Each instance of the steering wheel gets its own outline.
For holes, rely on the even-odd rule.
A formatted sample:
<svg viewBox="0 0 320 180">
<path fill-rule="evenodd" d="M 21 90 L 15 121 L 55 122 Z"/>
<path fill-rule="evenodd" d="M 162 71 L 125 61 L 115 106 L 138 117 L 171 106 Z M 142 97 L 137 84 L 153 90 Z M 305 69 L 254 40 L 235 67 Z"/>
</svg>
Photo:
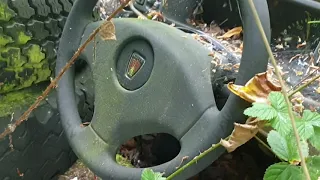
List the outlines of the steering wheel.
<svg viewBox="0 0 320 180">
<path fill-rule="evenodd" d="M 132 168 L 124 167 L 116 163 L 115 155 L 120 145 L 134 136 L 155 133 L 168 133 L 180 141 L 181 149 L 178 155 L 168 162 L 151 168 L 155 171 L 162 172 L 167 176 L 174 172 L 176 168 L 188 162 L 215 143 L 228 136 L 232 131 L 234 121 L 243 122 L 245 118 L 243 112 L 250 104 L 231 93 L 221 112 L 217 109 L 211 85 L 209 52 L 198 42 L 180 30 L 163 23 L 135 18 L 112 19 L 116 29 L 117 40 L 103 41 L 99 36 L 87 46 L 82 56 L 91 68 L 93 75 L 95 98 L 95 106 L 93 118 L 89 126 L 83 127 L 76 104 L 74 82 L 74 68 L 69 69 L 59 82 L 57 89 L 58 93 L 58 103 L 64 129 L 71 146 L 76 154 L 95 174 L 104 179 L 110 179 L 120 180 L 129 179 L 136 180 L 140 179 L 143 168 Z M 78 48 L 87 38 L 103 22 L 92 22 L 92 10 L 98 0 L 77 0 L 74 5 L 64 28 L 59 47 L 55 73 L 59 73 Z M 255 22 L 247 0 L 240 0 L 240 6 L 244 32 L 244 45 L 242 58 L 236 84 L 244 84 L 257 73 L 265 72 L 268 62 L 268 55 Z M 208 166 L 225 151 L 222 147 L 213 151 L 176 177 L 176 179 L 186 179 L 196 174 Z M 270 39 L 270 27 L 268 6 L 266 1 L 253 0 L 258 12 L 268 38 Z M 185 155 L 189 157 L 181 164 L 182 160 Z"/>
</svg>

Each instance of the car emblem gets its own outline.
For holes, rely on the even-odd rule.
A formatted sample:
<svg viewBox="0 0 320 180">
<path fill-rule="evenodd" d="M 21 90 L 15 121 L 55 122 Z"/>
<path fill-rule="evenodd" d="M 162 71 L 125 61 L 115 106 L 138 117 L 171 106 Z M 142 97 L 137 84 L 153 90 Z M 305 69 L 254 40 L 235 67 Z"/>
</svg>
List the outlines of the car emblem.
<svg viewBox="0 0 320 180">
<path fill-rule="evenodd" d="M 144 65 L 145 61 L 139 54 L 135 53 L 134 52 L 131 56 L 130 60 L 128 64 L 126 72 L 126 76 L 130 79 L 132 79 L 138 72 L 142 67 Z"/>
</svg>

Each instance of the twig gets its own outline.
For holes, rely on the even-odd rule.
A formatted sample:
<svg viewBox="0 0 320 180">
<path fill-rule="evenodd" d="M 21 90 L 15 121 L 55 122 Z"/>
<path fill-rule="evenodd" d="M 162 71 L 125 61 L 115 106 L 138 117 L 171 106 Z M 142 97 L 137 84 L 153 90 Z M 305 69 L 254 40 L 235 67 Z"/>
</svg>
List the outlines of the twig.
<svg viewBox="0 0 320 180">
<path fill-rule="evenodd" d="M 288 107 L 290 107 L 290 101 L 287 93 L 285 87 L 282 77 L 277 66 L 277 64 L 270 47 L 265 33 L 263 27 L 256 9 L 254 4 L 252 0 L 248 0 L 250 7 L 252 11 L 257 25 L 268 53 L 272 63 L 275 69 L 275 72 L 282 88 L 282 92 L 285 98 L 285 101 Z M 306 164 L 305 159 L 303 156 L 300 139 L 298 132 L 297 133 L 296 123 L 294 119 L 293 110 L 290 108 L 288 108 L 288 112 L 291 122 L 295 137 L 299 154 L 301 161 L 301 165 L 302 167 L 307 180 L 311 180 Z"/>
<path fill-rule="evenodd" d="M 313 72 L 309 74 L 302 79 L 295 85 L 290 89 L 290 91 L 294 89 L 300 84 L 302 83 L 310 77 L 316 72 L 320 69 L 318 68 L 316 68 Z"/>
<path fill-rule="evenodd" d="M 288 95 L 289 99 L 291 97 L 296 93 L 300 91 L 312 83 L 319 78 L 320 78 L 320 74 L 314 77 L 308 82 L 307 83 L 300 86 Z"/>
<path fill-rule="evenodd" d="M 6 130 L 0 134 L 0 139 L 2 139 L 6 136 L 12 133 L 13 133 L 17 126 L 19 126 L 23 121 L 27 120 L 27 119 L 32 111 L 37 108 L 40 103 L 49 93 L 56 85 L 63 75 L 74 63 L 77 59 L 77 58 L 85 48 L 94 38 L 100 30 L 101 26 L 98 27 L 98 28 L 93 31 L 93 32 L 83 44 L 78 49 L 73 56 L 69 61 L 62 69 L 55 79 L 54 78 L 45 90 L 36 100 L 21 116 L 15 123 L 11 124 L 8 125 L 8 128 L 4 129 Z M 125 7 L 131 0 L 125 0 L 123 4 L 121 4 L 105 21 L 109 21 Z"/>
<path fill-rule="evenodd" d="M 255 139 L 261 144 L 265 147 L 272 153 L 280 160 L 283 161 L 280 157 L 277 156 L 277 154 L 275 154 L 271 148 L 262 140 L 257 136 L 254 136 Z"/>
<path fill-rule="evenodd" d="M 179 174 L 185 170 L 185 169 L 194 164 L 199 160 L 204 157 L 209 153 L 222 145 L 221 144 L 220 142 L 216 144 L 214 144 L 208 149 L 204 151 L 204 152 L 197 156 L 193 158 L 193 159 L 183 166 L 176 171 L 166 178 L 166 180 L 170 180 L 172 179 Z M 227 140 L 229 139 L 229 135 L 228 137 L 224 139 Z"/>
</svg>

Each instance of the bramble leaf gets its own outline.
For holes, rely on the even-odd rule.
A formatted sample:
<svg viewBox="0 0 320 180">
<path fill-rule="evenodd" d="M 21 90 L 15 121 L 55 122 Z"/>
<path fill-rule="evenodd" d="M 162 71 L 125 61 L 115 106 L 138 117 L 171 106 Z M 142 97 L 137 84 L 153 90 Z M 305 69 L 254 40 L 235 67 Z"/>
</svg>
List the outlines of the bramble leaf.
<svg viewBox="0 0 320 180">
<path fill-rule="evenodd" d="M 279 111 L 287 110 L 288 108 L 283 95 L 281 92 L 270 92 L 268 98 L 268 99 L 270 102 L 272 106 L 273 107 Z"/>
<path fill-rule="evenodd" d="M 279 163 L 277 163 L 272 165 L 268 167 L 264 175 L 263 180 L 302 180 L 303 174 L 302 169 L 297 166 L 291 165 L 287 163 L 283 162 Z"/>
<path fill-rule="evenodd" d="M 244 114 L 251 117 L 256 117 L 263 120 L 270 120 L 276 117 L 277 116 L 277 112 L 274 108 L 267 104 L 263 103 L 253 103 L 253 106 L 248 108 L 244 111 Z"/>
<path fill-rule="evenodd" d="M 286 141 L 287 143 L 289 155 L 289 163 L 293 164 L 297 164 L 300 163 L 301 159 L 298 151 L 297 144 L 295 137 L 292 132 L 292 134 L 285 136 Z M 301 141 L 300 144 L 301 144 L 301 148 L 303 156 L 306 157 L 309 155 L 309 149 L 308 145 L 306 141 Z"/>
<path fill-rule="evenodd" d="M 271 130 L 268 135 L 267 140 L 268 143 L 275 154 L 280 158 L 286 161 L 288 161 L 289 157 L 289 152 L 285 138 L 282 137 L 277 131 Z"/>
<path fill-rule="evenodd" d="M 318 180 L 320 177 L 320 156 L 314 156 L 310 157 L 307 157 L 306 160 L 306 164 L 312 180 Z"/>
<path fill-rule="evenodd" d="M 281 134 L 276 131 L 273 130 L 269 132 L 267 139 L 268 143 L 275 154 L 280 158 L 293 164 L 296 164 L 301 161 L 299 155 L 295 138 L 292 134 L 292 133 L 285 136 L 286 137 L 281 136 Z M 308 144 L 304 141 L 302 141 L 301 144 L 304 157 L 308 156 L 309 152 Z"/>
<path fill-rule="evenodd" d="M 303 113 L 302 120 L 303 120 L 309 123 L 310 125 L 320 127 L 320 114 L 316 113 L 318 112 L 313 112 L 309 110 L 305 110 Z"/>
<path fill-rule="evenodd" d="M 297 129 L 302 139 L 306 140 L 313 136 L 314 134 L 314 126 L 320 127 L 320 116 L 318 113 L 310 111 L 311 110 L 305 110 L 303 113 L 303 114 L 302 118 L 297 121 Z"/>
<path fill-rule="evenodd" d="M 141 180 L 166 180 L 166 178 L 161 176 L 163 175 L 162 174 L 157 172 L 155 172 L 151 169 L 148 168 L 144 169 L 141 176 Z"/>
<path fill-rule="evenodd" d="M 271 126 L 278 131 L 281 135 L 284 135 L 289 134 L 292 128 L 289 115 L 288 114 L 288 108 L 285 102 L 285 99 L 282 93 L 280 92 L 270 92 L 268 98 L 270 102 L 272 107 L 277 111 L 277 116 L 270 121 Z"/>
<path fill-rule="evenodd" d="M 314 134 L 309 140 L 309 141 L 313 147 L 320 151 L 320 127 L 314 127 Z"/>
</svg>

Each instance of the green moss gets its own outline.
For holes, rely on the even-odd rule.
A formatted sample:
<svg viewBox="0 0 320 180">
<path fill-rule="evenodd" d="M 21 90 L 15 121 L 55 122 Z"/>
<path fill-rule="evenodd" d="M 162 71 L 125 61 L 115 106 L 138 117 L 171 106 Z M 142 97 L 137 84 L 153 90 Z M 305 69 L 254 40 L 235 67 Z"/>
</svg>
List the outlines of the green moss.
<svg viewBox="0 0 320 180">
<path fill-rule="evenodd" d="M 12 38 L 8 36 L 1 34 L 0 35 L 0 47 L 2 47 L 9 43 L 13 42 Z"/>
<path fill-rule="evenodd" d="M 16 15 L 14 11 L 8 7 L 7 3 L 8 2 L 4 0 L 0 0 L 0 20 L 4 21 L 8 21 L 13 17 Z"/>
<path fill-rule="evenodd" d="M 123 157 L 122 155 L 118 154 L 116 154 L 116 161 L 119 165 L 127 167 L 129 167 L 133 168 L 134 167 L 131 163 L 129 159 L 128 161 L 128 159 Z"/>
<path fill-rule="evenodd" d="M 19 32 L 18 38 L 16 42 L 18 44 L 26 44 L 31 38 L 31 36 L 26 35 L 25 32 Z"/>
<path fill-rule="evenodd" d="M 52 72 L 49 68 L 49 66 L 43 65 L 45 67 L 40 68 L 42 69 L 37 69 L 36 72 L 37 76 L 38 74 L 38 78 L 36 82 L 36 83 L 48 80 L 51 75 Z"/>
<path fill-rule="evenodd" d="M 0 97 L 0 117 L 8 116 L 8 115 L 12 114 L 13 111 L 20 108 L 31 105 L 39 95 L 40 95 L 41 91 L 36 91 L 38 92 L 33 91 L 30 89 L 25 89 L 19 91 L 7 93 L 8 94 L 2 95 Z"/>
<path fill-rule="evenodd" d="M 36 64 L 41 62 L 45 57 L 45 54 L 41 52 L 40 46 L 38 45 L 32 45 L 30 49 L 27 51 L 27 55 L 29 58 L 29 62 L 34 63 Z"/>
</svg>

